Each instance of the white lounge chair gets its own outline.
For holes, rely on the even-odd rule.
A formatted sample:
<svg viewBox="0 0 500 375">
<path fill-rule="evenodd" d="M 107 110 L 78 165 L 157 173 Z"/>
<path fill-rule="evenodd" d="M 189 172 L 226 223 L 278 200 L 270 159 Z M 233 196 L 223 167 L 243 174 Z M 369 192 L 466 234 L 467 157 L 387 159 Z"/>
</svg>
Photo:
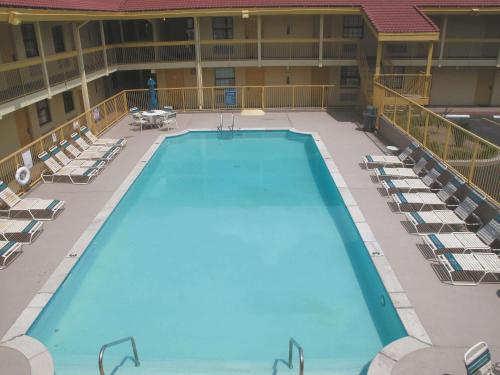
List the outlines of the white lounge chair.
<svg viewBox="0 0 500 375">
<path fill-rule="evenodd" d="M 44 171 L 41 174 L 42 181 L 46 183 L 51 183 L 59 181 L 70 182 L 73 184 L 89 184 L 98 174 L 99 170 L 94 168 L 83 168 L 67 166 L 68 167 L 63 167 L 45 151 L 37 156 L 40 158 L 49 169 Z"/>
<path fill-rule="evenodd" d="M 389 166 L 394 167 L 404 167 L 409 165 L 413 165 L 415 162 L 411 156 L 420 146 L 416 143 L 410 143 L 398 156 L 390 155 L 365 155 L 362 159 L 366 169 L 372 169 L 378 167 L 385 167 Z M 407 162 L 410 161 L 410 163 Z"/>
<path fill-rule="evenodd" d="M 22 252 L 22 245 L 16 242 L 12 241 L 0 241 L 0 269 L 4 269 L 16 259 Z"/>
<path fill-rule="evenodd" d="M 410 211 L 421 211 L 425 209 L 442 209 L 446 208 L 446 204 L 434 193 L 430 192 L 406 193 L 399 192 L 392 195 L 392 197 L 398 208 L 399 212 Z"/>
<path fill-rule="evenodd" d="M 173 111 L 172 107 L 167 106 L 165 107 L 164 108 L 165 114 L 164 114 L 161 122 L 162 126 L 166 126 L 170 129 L 178 129 L 176 115 L 178 114 L 174 111 Z"/>
<path fill-rule="evenodd" d="M 431 190 L 437 191 L 441 189 L 442 188 L 442 184 L 438 181 L 438 179 L 444 172 L 447 168 L 446 166 L 440 163 L 438 163 L 432 167 L 423 177 L 422 175 L 422 180 L 427 186 L 431 187 Z"/>
<path fill-rule="evenodd" d="M 432 158 L 428 154 L 424 153 L 422 156 L 412 169 L 410 168 L 399 168 L 379 167 L 375 169 L 375 175 L 379 181 L 387 179 L 415 178 L 413 179 L 419 178 L 421 174 L 426 173 L 426 166 Z"/>
<path fill-rule="evenodd" d="M 49 153 L 63 166 L 69 166 L 83 168 L 93 168 L 100 169 L 105 168 L 106 162 L 102 160 L 97 160 L 75 159 L 71 159 L 64 153 L 60 147 L 54 145 L 49 149 Z"/>
<path fill-rule="evenodd" d="M 40 235 L 43 229 L 43 225 L 42 222 L 35 220 L 20 220 L 0 219 L 0 240 L 9 241 L 13 241 L 21 243 L 31 243 L 34 239 Z"/>
<path fill-rule="evenodd" d="M 72 140 L 82 151 L 86 151 L 86 150 L 90 151 L 107 152 L 114 150 L 115 152 L 119 152 L 121 149 L 121 147 L 113 146 L 102 146 L 96 145 L 98 146 L 89 145 L 78 133 L 74 132 L 70 136 Z"/>
<path fill-rule="evenodd" d="M 464 361 L 467 373 L 467 375 L 495 375 L 494 371 L 498 373 L 500 370 L 500 362 L 492 363 L 491 354 L 489 350 L 488 345 L 484 342 L 479 342 L 466 351 L 464 355 Z"/>
<path fill-rule="evenodd" d="M 60 147 L 69 153 L 73 158 L 81 160 L 102 160 L 108 162 L 114 159 L 118 153 L 116 150 L 106 151 L 108 152 L 100 151 L 82 151 L 66 140 L 64 140 L 59 143 Z"/>
<path fill-rule="evenodd" d="M 85 137 L 90 141 L 92 145 L 97 145 L 125 147 L 126 143 L 127 145 L 127 140 L 124 138 L 117 139 L 107 138 L 100 138 L 96 137 L 88 127 L 84 126 L 83 125 L 80 129 L 80 130 Z"/>
<path fill-rule="evenodd" d="M 458 201 L 454 195 L 465 182 L 462 180 L 457 178 L 453 178 L 437 193 L 426 192 L 412 193 L 407 193 L 399 192 L 392 195 L 394 201 L 397 205 L 400 212 L 407 211 L 421 211 L 425 209 L 430 210 L 447 208 L 459 206 L 454 203 Z M 452 203 L 447 203 L 451 200 L 455 201 Z"/>
<path fill-rule="evenodd" d="M 452 252 L 461 253 L 474 251 L 489 252 L 498 250 L 498 243 L 500 239 L 500 214 L 496 214 L 498 215 L 490 221 L 475 233 L 471 232 L 441 233 L 435 233 L 424 235 L 422 237 L 424 243 L 428 246 L 435 256 L 439 255 L 446 252 Z"/>
<path fill-rule="evenodd" d="M 381 185 L 385 189 L 387 196 L 397 192 L 426 192 L 430 191 L 430 187 L 425 184 L 421 179 L 417 179 L 411 178 L 413 179 L 403 179 L 385 180 L 381 181 Z"/>
<path fill-rule="evenodd" d="M 5 182 L 0 181 L 0 200 L 6 204 L 8 208 L 6 209 L 0 209 L 0 212 L 5 212 L 9 218 L 16 217 L 16 218 L 23 217 L 27 217 L 39 220 L 53 220 L 64 208 L 65 202 L 60 200 L 41 199 L 33 198 L 21 198 L 13 191 L 9 187 Z"/>
<path fill-rule="evenodd" d="M 455 229 L 457 231 L 467 231 L 467 226 L 481 225 L 480 220 L 474 213 L 475 209 L 484 201 L 484 197 L 482 197 L 475 192 L 471 191 L 465 199 L 456 207 L 454 211 L 448 210 L 439 210 L 424 212 L 409 212 L 405 214 L 409 222 L 411 223 L 418 234 L 424 233 L 435 232 L 439 233 L 445 230 L 452 231 Z M 470 218 L 474 218 L 474 222 L 466 222 Z"/>
<path fill-rule="evenodd" d="M 489 282 L 496 283 L 500 282 L 500 260 L 499 255 L 487 253 L 459 254 L 445 253 L 438 256 L 438 260 L 448 275 L 450 280 L 444 280 L 445 283 L 450 283 L 454 285 L 477 285 L 482 282 Z"/>
</svg>

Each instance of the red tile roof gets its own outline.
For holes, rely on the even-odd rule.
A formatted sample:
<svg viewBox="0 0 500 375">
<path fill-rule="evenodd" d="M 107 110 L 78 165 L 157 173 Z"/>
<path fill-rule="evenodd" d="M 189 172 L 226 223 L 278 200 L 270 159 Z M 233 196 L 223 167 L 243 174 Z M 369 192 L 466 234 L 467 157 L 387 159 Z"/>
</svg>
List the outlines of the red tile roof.
<svg viewBox="0 0 500 375">
<path fill-rule="evenodd" d="M 310 0 L 306 1 L 302 0 L 0 0 L 0 7 L 56 9 L 94 11 L 128 12 L 145 11 L 160 11 L 194 9 L 226 8 L 249 9 L 259 7 L 271 8 L 280 7 L 361 7 L 370 21 L 378 32 L 391 33 L 410 33 L 433 32 L 438 31 L 438 27 L 419 9 L 423 6 L 444 7 L 457 7 L 461 6 L 482 8 L 487 7 L 500 7 L 500 0 Z"/>
</svg>

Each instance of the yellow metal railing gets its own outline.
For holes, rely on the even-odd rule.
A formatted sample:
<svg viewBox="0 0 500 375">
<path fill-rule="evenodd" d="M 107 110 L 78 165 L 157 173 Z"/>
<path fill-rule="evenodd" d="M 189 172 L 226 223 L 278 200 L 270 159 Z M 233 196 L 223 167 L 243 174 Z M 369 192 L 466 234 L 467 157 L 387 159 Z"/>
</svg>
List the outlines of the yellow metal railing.
<svg viewBox="0 0 500 375">
<path fill-rule="evenodd" d="M 444 162 L 469 183 L 496 203 L 500 203 L 500 148 L 493 144 L 466 130 L 460 126 L 432 112 L 414 101 L 383 85 L 378 82 L 374 82 L 374 104 L 377 108 L 380 116 L 398 128 Z"/>
<path fill-rule="evenodd" d="M 204 87 L 200 90 L 195 87 L 157 89 L 159 107 L 170 106 L 177 110 L 183 111 L 210 110 L 251 109 L 256 108 L 281 110 L 310 109 L 325 109 L 334 105 L 334 85 L 285 85 L 281 86 L 221 86 Z M 127 102 L 129 107 L 137 107 L 141 109 L 148 109 L 150 98 L 149 90 L 127 90 Z"/>
<path fill-rule="evenodd" d="M 431 81 L 431 75 L 419 74 L 382 74 L 375 77 L 375 81 L 388 88 L 395 91 L 404 96 L 415 99 L 429 98 L 429 94 Z"/>
<path fill-rule="evenodd" d="M 124 91 L 93 107 L 90 111 L 83 113 L 49 132 L 15 152 L 7 156 L 0 160 L 0 179 L 8 184 L 15 192 L 22 193 L 26 192 L 33 186 L 40 181 L 41 173 L 46 169 L 44 164 L 38 157 L 38 155 L 64 139 L 69 139 L 71 133 L 78 131 L 80 126 L 88 126 L 98 135 L 116 123 L 128 113 L 128 109 L 126 103 L 126 95 Z M 33 167 L 31 170 L 31 181 L 29 185 L 23 187 L 18 184 L 15 179 L 15 173 L 19 166 L 23 165 L 23 154 L 29 151 L 33 162 Z"/>
</svg>

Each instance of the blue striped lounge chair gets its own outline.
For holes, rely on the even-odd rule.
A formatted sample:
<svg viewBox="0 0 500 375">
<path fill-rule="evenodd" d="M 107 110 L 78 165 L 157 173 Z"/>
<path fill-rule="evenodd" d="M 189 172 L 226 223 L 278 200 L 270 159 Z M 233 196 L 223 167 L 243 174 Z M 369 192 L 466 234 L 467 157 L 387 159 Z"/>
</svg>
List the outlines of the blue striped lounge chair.
<svg viewBox="0 0 500 375">
<path fill-rule="evenodd" d="M 90 145 L 77 133 L 75 132 L 70 135 L 71 140 L 76 144 L 77 148 L 78 147 L 83 151 L 95 151 L 108 152 L 110 151 L 119 152 L 121 151 L 121 147 L 114 146 L 94 145 Z"/>
<path fill-rule="evenodd" d="M 16 259 L 22 252 L 22 244 L 12 241 L 0 241 L 0 269 L 4 269 Z"/>
<path fill-rule="evenodd" d="M 53 220 L 64 208 L 65 202 L 60 200 L 29 198 L 21 198 L 13 191 L 10 188 L 5 182 L 0 181 L 0 200 L 6 205 L 7 209 L 0 209 L 0 213 L 6 213 L 7 217 L 12 218 L 14 217 L 19 218 L 28 218 L 40 220 Z"/>
<path fill-rule="evenodd" d="M 404 149 L 398 156 L 390 155 L 365 155 L 362 159 L 364 165 L 366 169 L 372 169 L 378 167 L 384 166 L 401 167 L 405 167 L 410 165 L 414 165 L 415 162 L 411 155 L 420 147 L 418 144 L 413 142 Z"/>
<path fill-rule="evenodd" d="M 37 156 L 48 168 L 48 170 L 44 170 L 41 174 L 42 180 L 46 183 L 51 183 L 59 181 L 64 182 L 70 182 L 73 184 L 89 184 L 98 174 L 99 170 L 94 168 L 84 168 L 68 166 L 63 167 L 53 158 L 47 152 L 43 152 Z"/>
<path fill-rule="evenodd" d="M 400 212 L 405 211 L 416 211 L 441 209 L 459 206 L 455 202 L 459 200 L 455 198 L 455 193 L 466 183 L 462 180 L 457 178 L 452 178 L 438 193 L 426 192 L 409 193 L 399 192 L 392 195 L 394 201 L 397 205 Z M 454 199 L 454 203 L 447 203 Z"/>
<path fill-rule="evenodd" d="M 99 138 L 93 134 L 91 130 L 87 127 L 83 125 L 80 129 L 80 130 L 85 137 L 89 140 L 92 145 L 103 146 L 110 146 L 125 147 L 128 141 L 124 138 L 115 139 L 109 138 Z"/>
<path fill-rule="evenodd" d="M 454 252 L 461 253 L 474 251 L 487 252 L 498 251 L 500 248 L 500 214 L 498 214 L 480 229 L 476 232 L 436 233 L 422 235 L 423 243 L 428 246 L 436 257 L 441 254 L 447 252 Z"/>
<path fill-rule="evenodd" d="M 106 162 L 102 160 L 94 160 L 76 159 L 72 159 L 67 156 L 60 147 L 55 145 L 49 148 L 49 152 L 61 165 L 65 166 L 69 166 L 81 168 L 95 168 L 100 170 L 106 166 Z"/>
<path fill-rule="evenodd" d="M 500 259 L 498 255 L 490 253 L 453 254 L 448 252 L 437 256 L 439 262 L 449 277 L 449 280 L 443 280 L 443 282 L 455 285 L 477 285 L 482 282 L 495 283 L 500 283 Z"/>
<path fill-rule="evenodd" d="M 381 181 L 381 186 L 385 189 L 387 196 L 397 192 L 427 192 L 431 190 L 429 186 L 428 186 L 420 179 L 390 179 Z"/>
<path fill-rule="evenodd" d="M 432 159 L 430 155 L 424 153 L 422 156 L 412 169 L 410 168 L 397 168 L 383 167 L 379 167 L 375 169 L 375 175 L 379 181 L 390 179 L 412 178 L 414 179 L 419 178 L 421 174 L 426 173 L 426 166 Z"/>
<path fill-rule="evenodd" d="M 466 351 L 464 355 L 464 361 L 467 372 L 467 375 L 494 375 L 493 370 L 498 371 L 500 370 L 500 361 L 495 364 L 492 363 L 491 354 L 488 345 L 484 342 L 479 342 Z"/>
<path fill-rule="evenodd" d="M 443 231 L 467 231 L 467 227 L 481 225 L 481 220 L 474 212 L 484 200 L 485 198 L 471 190 L 467 196 L 453 211 L 449 210 L 438 210 L 422 212 L 411 212 L 405 213 L 407 220 L 411 223 L 418 234 L 424 233 L 435 232 L 439 233 Z"/>
<path fill-rule="evenodd" d="M 43 229 L 43 225 L 42 222 L 35 220 L 20 220 L 0 219 L 0 240 L 7 241 L 13 241 L 21 243 L 30 243 L 40 235 Z"/>
<path fill-rule="evenodd" d="M 85 160 L 102 160 L 106 162 L 112 161 L 118 153 L 114 150 L 108 151 L 107 152 L 103 151 L 93 151 L 85 150 L 87 151 L 82 151 L 78 148 L 66 140 L 64 140 L 59 143 L 60 147 L 69 153 L 74 159 Z"/>
</svg>

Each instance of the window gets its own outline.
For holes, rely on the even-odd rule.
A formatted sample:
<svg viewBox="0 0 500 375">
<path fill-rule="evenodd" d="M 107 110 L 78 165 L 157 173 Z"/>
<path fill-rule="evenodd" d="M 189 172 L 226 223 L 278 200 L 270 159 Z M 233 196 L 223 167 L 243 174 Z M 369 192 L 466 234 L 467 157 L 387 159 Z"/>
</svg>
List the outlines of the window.
<svg viewBox="0 0 500 375">
<path fill-rule="evenodd" d="M 63 29 L 61 25 L 57 25 L 57 26 L 52 27 L 52 33 L 54 48 L 55 53 L 58 53 L 65 52 L 66 48 L 65 47 Z"/>
<path fill-rule="evenodd" d="M 354 15 L 343 16 L 343 38 L 356 38 L 363 39 L 363 20 L 362 16 Z"/>
<path fill-rule="evenodd" d="M 72 112 L 75 108 L 74 104 L 73 95 L 71 91 L 67 91 L 62 94 L 63 96 L 63 100 L 65 112 L 66 113 Z"/>
<path fill-rule="evenodd" d="M 212 20 L 213 39 L 233 39 L 233 21 L 232 17 L 213 17 Z"/>
<path fill-rule="evenodd" d="M 41 101 L 36 103 L 36 108 L 38 119 L 40 125 L 44 125 L 50 122 L 51 120 L 51 116 L 50 112 L 49 103 L 47 99 Z"/>
<path fill-rule="evenodd" d="M 359 88 L 360 84 L 360 79 L 358 69 L 356 66 L 345 66 L 341 67 L 341 73 L 340 84 L 342 88 Z"/>
<path fill-rule="evenodd" d="M 235 84 L 235 72 L 234 68 L 215 68 L 215 86 L 234 86 Z"/>
<path fill-rule="evenodd" d="M 28 58 L 35 57 L 39 56 L 38 45 L 37 46 L 36 34 L 35 29 L 33 24 L 22 24 L 21 27 L 22 34 L 24 45 L 26 56 Z"/>
</svg>

